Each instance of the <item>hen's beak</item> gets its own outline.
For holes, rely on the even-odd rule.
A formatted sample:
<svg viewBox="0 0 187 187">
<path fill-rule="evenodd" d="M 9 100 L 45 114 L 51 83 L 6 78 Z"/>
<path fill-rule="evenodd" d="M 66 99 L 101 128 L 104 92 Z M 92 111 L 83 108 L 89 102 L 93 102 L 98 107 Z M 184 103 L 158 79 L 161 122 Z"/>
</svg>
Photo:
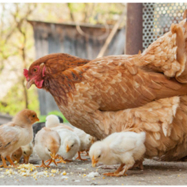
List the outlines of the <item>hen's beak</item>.
<svg viewBox="0 0 187 187">
<path fill-rule="evenodd" d="M 29 156 L 24 156 L 24 163 L 27 164 L 29 163 Z"/>
<path fill-rule="evenodd" d="M 66 148 L 66 152 L 69 152 L 70 150 L 70 148 L 67 144 Z"/>
<path fill-rule="evenodd" d="M 34 85 L 34 79 L 30 79 L 32 80 L 27 81 L 26 86 L 27 90 L 28 89 L 32 86 L 33 83 Z"/>
<path fill-rule="evenodd" d="M 98 160 L 95 160 L 94 155 L 92 158 L 92 167 L 95 167 L 96 165 L 97 162 L 98 164 Z"/>
</svg>

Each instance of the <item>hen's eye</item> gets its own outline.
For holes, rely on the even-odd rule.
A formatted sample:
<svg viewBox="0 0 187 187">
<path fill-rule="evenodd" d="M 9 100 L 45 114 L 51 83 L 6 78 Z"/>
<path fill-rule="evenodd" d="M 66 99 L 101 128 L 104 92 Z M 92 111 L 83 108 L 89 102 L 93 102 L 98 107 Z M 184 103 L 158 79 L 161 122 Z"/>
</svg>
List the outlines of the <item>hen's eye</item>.
<svg viewBox="0 0 187 187">
<path fill-rule="evenodd" d="M 100 158 L 102 156 L 100 155 L 97 157 Z"/>
<path fill-rule="evenodd" d="M 37 68 L 34 68 L 33 71 L 36 72 L 37 70 Z"/>
<path fill-rule="evenodd" d="M 26 154 L 25 150 L 24 153 L 25 154 Z"/>
<path fill-rule="evenodd" d="M 50 149 L 47 150 L 50 152 Z"/>
<path fill-rule="evenodd" d="M 73 144 L 71 147 L 73 147 L 75 145 Z"/>
</svg>

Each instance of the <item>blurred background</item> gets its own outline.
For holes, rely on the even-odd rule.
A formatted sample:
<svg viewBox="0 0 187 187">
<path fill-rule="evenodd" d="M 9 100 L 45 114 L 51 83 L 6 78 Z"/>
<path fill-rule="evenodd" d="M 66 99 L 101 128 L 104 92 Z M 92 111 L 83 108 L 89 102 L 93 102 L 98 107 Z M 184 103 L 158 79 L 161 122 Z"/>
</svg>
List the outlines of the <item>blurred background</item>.
<svg viewBox="0 0 187 187">
<path fill-rule="evenodd" d="M 28 91 L 25 86 L 25 79 L 23 75 L 23 69 L 28 67 L 33 61 L 43 56 L 51 53 L 62 52 L 88 59 L 94 59 L 101 56 L 126 54 L 136 54 L 139 50 L 143 50 L 148 47 L 151 43 L 168 31 L 172 23 L 176 23 L 182 20 L 182 15 L 186 8 L 186 3 L 1 3 L 0 6 L 0 124 L 8 119 L 24 108 L 28 108 L 36 111 L 40 116 L 41 121 L 45 120 L 46 115 L 53 113 L 62 117 L 66 121 L 62 114 L 59 111 L 51 95 L 43 90 L 39 90 L 33 85 Z"/>
</svg>

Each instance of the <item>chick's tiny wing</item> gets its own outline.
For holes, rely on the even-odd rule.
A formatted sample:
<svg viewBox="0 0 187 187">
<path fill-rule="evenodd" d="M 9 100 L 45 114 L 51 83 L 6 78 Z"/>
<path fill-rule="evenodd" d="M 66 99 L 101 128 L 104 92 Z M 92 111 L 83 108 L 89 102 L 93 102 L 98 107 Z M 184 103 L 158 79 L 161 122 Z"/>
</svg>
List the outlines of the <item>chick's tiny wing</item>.
<svg viewBox="0 0 187 187">
<path fill-rule="evenodd" d="M 136 146 L 136 139 L 135 139 L 132 137 L 124 137 L 122 134 L 120 135 L 111 143 L 110 148 L 114 153 L 118 154 L 127 152 L 133 150 Z"/>
<path fill-rule="evenodd" d="M 15 125 L 13 124 L 8 125 L 10 124 L 6 125 L 2 125 L 0 128 L 0 151 L 7 149 L 9 146 L 13 146 L 18 140 L 19 136 L 18 130 L 17 132 L 16 130 L 13 126 Z"/>
</svg>

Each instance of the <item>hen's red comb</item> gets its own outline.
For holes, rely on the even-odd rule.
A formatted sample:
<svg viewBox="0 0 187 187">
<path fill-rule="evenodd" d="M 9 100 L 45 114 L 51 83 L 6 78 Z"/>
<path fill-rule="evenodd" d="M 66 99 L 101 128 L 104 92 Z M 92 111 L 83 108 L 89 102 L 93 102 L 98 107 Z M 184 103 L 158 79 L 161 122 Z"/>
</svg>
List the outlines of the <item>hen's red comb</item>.
<svg viewBox="0 0 187 187">
<path fill-rule="evenodd" d="M 28 71 L 27 69 L 24 69 L 23 73 L 27 80 L 29 78 Z"/>
</svg>

